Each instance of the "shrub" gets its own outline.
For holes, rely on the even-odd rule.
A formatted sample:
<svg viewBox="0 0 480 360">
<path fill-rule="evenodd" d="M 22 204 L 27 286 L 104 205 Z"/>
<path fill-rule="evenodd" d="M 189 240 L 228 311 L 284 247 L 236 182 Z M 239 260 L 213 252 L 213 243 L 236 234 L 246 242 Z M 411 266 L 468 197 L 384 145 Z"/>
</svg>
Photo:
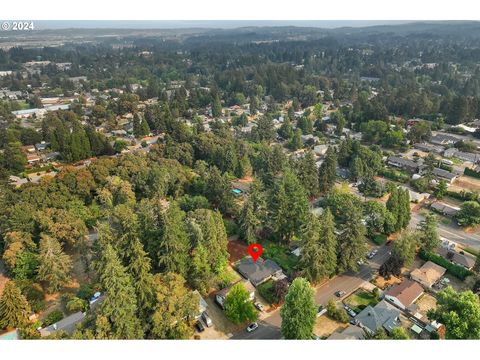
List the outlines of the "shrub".
<svg viewBox="0 0 480 360">
<path fill-rule="evenodd" d="M 426 261 L 430 260 L 431 261 L 447 269 L 447 272 L 463 281 L 469 276 L 473 273 L 461 266 L 454 264 L 448 260 L 439 255 L 424 251 L 420 251 L 419 254 L 420 258 Z"/>
<path fill-rule="evenodd" d="M 386 242 L 387 238 L 388 237 L 384 234 L 377 234 L 372 237 L 372 241 L 377 245 L 382 245 Z"/>
<path fill-rule="evenodd" d="M 223 219 L 224 223 L 227 234 L 229 237 L 234 235 L 238 235 L 239 231 L 239 228 L 237 224 L 233 220 L 229 219 Z"/>
<path fill-rule="evenodd" d="M 276 303 L 276 299 L 274 293 L 274 286 L 275 286 L 274 282 L 270 280 L 262 284 L 257 286 L 257 289 L 259 293 L 269 304 L 273 304 Z"/>
<path fill-rule="evenodd" d="M 87 310 L 88 306 L 88 304 L 86 300 L 81 299 L 77 297 L 74 297 L 68 301 L 66 305 L 66 308 L 69 313 L 74 313 L 79 311 L 83 312 Z"/>
<path fill-rule="evenodd" d="M 63 319 L 64 317 L 63 313 L 59 310 L 54 310 L 43 319 L 43 326 L 48 326 L 53 324 Z"/>
<path fill-rule="evenodd" d="M 347 323 L 349 319 L 347 312 L 342 308 L 338 308 L 333 300 L 330 300 L 327 305 L 327 313 L 331 318 L 335 320 L 343 323 Z"/>
<path fill-rule="evenodd" d="M 95 292 L 95 291 L 91 286 L 90 284 L 81 284 L 79 289 L 77 292 L 77 297 L 81 299 L 89 301 L 93 296 Z"/>
</svg>

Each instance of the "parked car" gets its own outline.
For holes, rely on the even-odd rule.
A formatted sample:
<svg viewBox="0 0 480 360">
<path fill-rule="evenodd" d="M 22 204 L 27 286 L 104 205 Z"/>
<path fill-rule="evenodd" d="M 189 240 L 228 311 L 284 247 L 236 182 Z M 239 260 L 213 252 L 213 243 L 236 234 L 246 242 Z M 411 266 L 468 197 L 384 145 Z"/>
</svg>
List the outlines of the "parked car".
<svg viewBox="0 0 480 360">
<path fill-rule="evenodd" d="M 207 327 L 211 327 L 213 324 L 213 323 L 207 312 L 204 311 L 201 316 Z"/>
<path fill-rule="evenodd" d="M 259 302 L 256 302 L 254 305 L 257 309 L 258 310 L 261 312 L 265 311 L 264 310 L 264 306 Z"/>
<path fill-rule="evenodd" d="M 372 250 L 367 256 L 368 259 L 372 259 L 378 252 L 378 250 L 376 249 L 374 250 Z"/>
<path fill-rule="evenodd" d="M 201 321 L 197 321 L 197 324 L 196 322 L 195 326 L 198 332 L 202 332 L 206 329 L 205 328 Z"/>
<path fill-rule="evenodd" d="M 336 293 L 335 291 L 335 296 L 339 297 L 339 298 L 345 295 L 347 293 L 344 291 L 337 291 Z"/>
<path fill-rule="evenodd" d="M 257 322 L 255 322 L 251 324 L 246 328 L 247 333 L 248 331 L 249 333 L 254 331 L 258 329 L 259 326 Z"/>
<path fill-rule="evenodd" d="M 326 313 L 327 311 L 327 309 L 322 305 L 321 304 L 318 308 L 317 315 L 317 317 L 319 317 Z"/>
</svg>

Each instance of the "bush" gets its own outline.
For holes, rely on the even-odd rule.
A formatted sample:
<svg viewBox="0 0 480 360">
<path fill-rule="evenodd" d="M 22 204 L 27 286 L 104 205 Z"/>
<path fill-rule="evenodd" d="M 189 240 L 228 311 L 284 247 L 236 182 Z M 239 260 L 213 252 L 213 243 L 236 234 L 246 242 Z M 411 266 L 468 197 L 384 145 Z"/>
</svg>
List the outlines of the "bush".
<svg viewBox="0 0 480 360">
<path fill-rule="evenodd" d="M 93 296 L 95 292 L 95 291 L 91 286 L 90 284 L 81 284 L 79 289 L 77 292 L 77 297 L 84 300 L 89 301 Z"/>
<path fill-rule="evenodd" d="M 274 293 L 274 289 L 275 283 L 271 280 L 268 281 L 256 287 L 259 293 L 269 304 L 273 304 L 276 303 L 275 295 Z"/>
<path fill-rule="evenodd" d="M 407 183 L 410 179 L 410 175 L 407 173 L 387 167 L 380 170 L 379 174 L 383 176 L 388 179 L 404 183 Z"/>
<path fill-rule="evenodd" d="M 79 311 L 83 312 L 87 310 L 88 306 L 88 304 L 86 300 L 78 298 L 79 297 L 74 297 L 68 301 L 66 305 L 67 310 L 70 314 L 75 313 Z"/>
<path fill-rule="evenodd" d="M 420 258 L 426 261 L 431 261 L 447 269 L 447 272 L 454 276 L 463 281 L 469 276 L 473 274 L 472 272 L 468 270 L 461 266 L 454 264 L 448 260 L 439 255 L 428 252 L 428 253 L 422 250 L 419 253 Z"/>
<path fill-rule="evenodd" d="M 472 169 L 466 167 L 464 170 L 464 174 L 471 177 L 478 178 L 480 179 L 480 172 L 475 171 Z"/>
<path fill-rule="evenodd" d="M 224 223 L 227 234 L 229 237 L 234 235 L 238 235 L 239 233 L 239 228 L 237 224 L 233 220 L 229 219 L 223 219 Z"/>
<path fill-rule="evenodd" d="M 386 242 L 387 238 L 387 235 L 383 234 L 377 234 L 373 236 L 371 240 L 377 245 L 382 245 Z"/>
<path fill-rule="evenodd" d="M 347 312 L 342 308 L 338 308 L 333 300 L 330 300 L 327 305 L 327 313 L 331 318 L 335 320 L 343 323 L 347 323 L 349 319 Z"/>
<path fill-rule="evenodd" d="M 43 319 L 43 327 L 51 325 L 63 319 L 64 317 L 62 311 L 58 310 L 54 310 Z"/>
</svg>

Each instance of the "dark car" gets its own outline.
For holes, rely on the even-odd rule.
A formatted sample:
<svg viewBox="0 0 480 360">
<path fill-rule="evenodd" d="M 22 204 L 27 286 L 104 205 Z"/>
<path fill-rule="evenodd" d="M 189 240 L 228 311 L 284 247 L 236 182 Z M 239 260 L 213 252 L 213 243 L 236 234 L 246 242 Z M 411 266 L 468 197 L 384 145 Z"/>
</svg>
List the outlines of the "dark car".
<svg viewBox="0 0 480 360">
<path fill-rule="evenodd" d="M 205 328 L 201 321 L 198 321 L 195 325 L 196 328 L 198 332 L 202 332 L 206 329 Z"/>
<path fill-rule="evenodd" d="M 337 291 L 336 293 L 335 291 L 335 296 L 339 297 L 339 298 L 345 295 L 347 293 L 344 291 Z"/>
</svg>

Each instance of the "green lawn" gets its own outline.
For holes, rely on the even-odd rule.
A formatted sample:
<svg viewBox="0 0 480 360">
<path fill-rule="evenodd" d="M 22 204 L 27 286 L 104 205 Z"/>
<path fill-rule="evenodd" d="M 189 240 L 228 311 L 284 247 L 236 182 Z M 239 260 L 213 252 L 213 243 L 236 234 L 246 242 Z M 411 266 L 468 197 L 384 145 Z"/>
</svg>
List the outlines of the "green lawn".
<svg viewBox="0 0 480 360">
<path fill-rule="evenodd" d="M 265 240 L 261 242 L 263 249 L 262 258 L 267 259 L 274 261 L 283 269 L 285 273 L 290 274 L 294 271 L 298 262 L 298 257 L 297 257 L 291 253 L 289 248 L 283 245 L 279 244 Z"/>
<path fill-rule="evenodd" d="M 378 299 L 376 299 L 375 295 L 370 292 L 363 290 L 357 290 L 354 294 L 350 295 L 344 302 L 350 307 L 357 313 L 361 312 L 365 308 L 369 305 L 374 307 L 378 303 Z"/>
<path fill-rule="evenodd" d="M 273 294 L 274 286 L 274 282 L 271 280 L 268 281 L 256 287 L 260 295 L 270 304 L 274 304 L 275 302 L 274 296 Z"/>
</svg>

